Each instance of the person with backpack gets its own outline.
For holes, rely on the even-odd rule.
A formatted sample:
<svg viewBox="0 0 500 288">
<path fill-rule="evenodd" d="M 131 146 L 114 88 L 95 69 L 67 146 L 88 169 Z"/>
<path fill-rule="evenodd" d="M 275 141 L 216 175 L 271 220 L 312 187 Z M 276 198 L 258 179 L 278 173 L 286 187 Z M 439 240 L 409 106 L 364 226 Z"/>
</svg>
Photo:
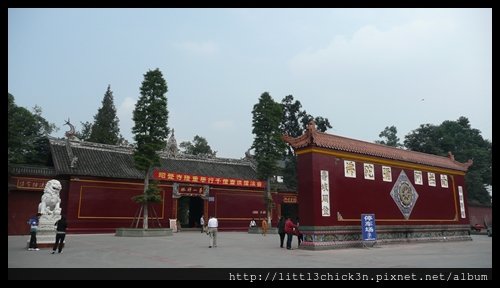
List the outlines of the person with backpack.
<svg viewBox="0 0 500 288">
<path fill-rule="evenodd" d="M 27 222 L 30 227 L 30 239 L 28 251 L 38 251 L 40 250 L 37 245 L 37 236 L 36 238 L 39 223 L 39 219 L 42 214 L 41 213 L 37 213 L 37 214 L 31 217 Z"/>
</svg>

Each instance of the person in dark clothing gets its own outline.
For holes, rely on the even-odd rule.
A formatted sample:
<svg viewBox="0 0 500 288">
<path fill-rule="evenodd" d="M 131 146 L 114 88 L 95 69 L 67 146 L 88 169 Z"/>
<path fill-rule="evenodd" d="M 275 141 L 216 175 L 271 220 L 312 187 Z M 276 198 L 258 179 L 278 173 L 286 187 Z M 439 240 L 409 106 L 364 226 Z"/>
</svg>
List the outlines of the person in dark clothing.
<svg viewBox="0 0 500 288">
<path fill-rule="evenodd" d="M 277 228 L 278 226 L 278 233 L 280 237 L 280 247 L 283 248 L 283 245 L 285 237 L 285 218 L 282 216 L 281 216 L 278 223 Z"/>
<path fill-rule="evenodd" d="M 58 249 L 58 253 L 62 253 L 62 251 L 64 243 L 66 233 L 67 223 L 66 219 L 64 215 L 61 215 L 61 218 L 55 223 L 56 229 L 56 234 L 55 243 L 53 247 L 53 251 L 50 253 L 55 255 L 56 249 Z"/>
<path fill-rule="evenodd" d="M 300 232 L 299 227 L 299 217 L 297 217 L 296 220 L 296 225 L 295 234 L 297 235 L 298 241 L 298 246 L 300 246 L 302 241 L 303 241 L 303 234 Z"/>
</svg>

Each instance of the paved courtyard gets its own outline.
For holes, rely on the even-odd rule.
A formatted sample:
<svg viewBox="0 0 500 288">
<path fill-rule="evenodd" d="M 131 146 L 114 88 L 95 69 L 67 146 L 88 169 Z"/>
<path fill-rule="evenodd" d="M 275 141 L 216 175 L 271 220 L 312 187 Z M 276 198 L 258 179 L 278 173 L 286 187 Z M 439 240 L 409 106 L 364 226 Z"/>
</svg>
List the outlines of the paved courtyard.
<svg viewBox="0 0 500 288">
<path fill-rule="evenodd" d="M 385 245 L 374 248 L 353 248 L 336 250 L 312 251 L 297 249 L 296 237 L 293 243 L 294 250 L 279 249 L 279 235 L 271 235 L 249 234 L 241 232 L 218 232 L 218 248 L 208 248 L 208 235 L 191 231 L 176 233 L 172 236 L 143 238 L 127 237 L 116 237 L 111 234 L 78 235 L 70 234 L 66 236 L 66 246 L 62 254 L 50 254 L 51 249 L 42 249 L 38 251 L 27 251 L 26 242 L 30 236 L 8 236 L 8 268 L 15 268 L 306 268 L 482 268 L 492 268 L 492 238 L 484 235 L 472 235 L 473 241 L 420 243 Z"/>
</svg>

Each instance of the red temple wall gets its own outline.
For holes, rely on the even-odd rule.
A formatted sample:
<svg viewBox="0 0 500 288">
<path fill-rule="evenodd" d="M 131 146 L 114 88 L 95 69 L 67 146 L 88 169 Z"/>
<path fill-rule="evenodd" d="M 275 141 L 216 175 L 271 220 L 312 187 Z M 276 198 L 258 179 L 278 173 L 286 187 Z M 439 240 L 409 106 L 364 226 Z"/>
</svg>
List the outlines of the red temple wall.
<svg viewBox="0 0 500 288">
<path fill-rule="evenodd" d="M 62 213 L 68 217 L 68 233 L 114 233 L 117 228 L 130 226 L 140 206 L 130 198 L 143 193 L 143 180 L 137 180 L 99 178 L 97 177 L 73 177 L 69 180 L 59 179 L 62 185 L 61 198 Z M 215 214 L 219 221 L 220 230 L 246 230 L 251 219 L 258 219 L 264 215 L 265 209 L 263 198 L 264 189 L 253 188 L 210 185 L 210 196 L 215 201 L 204 200 L 203 209 L 205 218 Z M 37 212 L 37 207 L 43 193 L 43 189 L 19 189 L 15 186 L 19 178 L 27 177 L 11 177 L 9 195 L 9 235 L 22 234 L 29 234 L 26 222 L 28 218 Z M 159 186 L 163 200 L 163 203 L 153 204 L 162 227 L 169 227 L 169 220 L 177 217 L 177 199 L 172 197 L 172 182 L 163 182 Z M 280 206 L 285 196 L 289 202 L 296 194 L 277 193 L 273 192 L 272 195 L 275 205 L 272 211 L 272 224 L 275 228 L 280 212 Z M 149 227 L 158 227 L 151 220 Z M 150 208 L 148 216 L 153 217 L 153 213 Z M 51 179 L 38 179 L 44 183 Z M 142 220 L 138 226 L 142 228 Z"/>
<path fill-rule="evenodd" d="M 214 197 L 214 202 L 209 202 L 209 214 L 213 211 L 219 222 L 219 226 L 222 228 L 240 228 L 247 229 L 252 218 L 258 219 L 263 216 L 266 209 L 264 204 L 263 191 L 253 190 L 241 190 L 236 188 L 232 189 L 216 188 L 211 188 L 210 195 Z"/>
<path fill-rule="evenodd" d="M 68 232 L 114 232 L 115 228 L 124 227 L 130 227 L 135 216 L 138 212 L 140 205 L 134 202 L 131 198 L 136 195 L 143 194 L 143 182 L 133 182 L 125 180 L 110 181 L 93 178 L 71 179 L 67 204 Z M 162 227 L 168 227 L 167 205 L 171 204 L 170 197 L 166 197 L 166 193 L 165 188 L 160 187 L 160 194 L 165 201 L 153 205 Z M 148 213 L 149 217 L 155 217 L 151 208 Z M 138 224 L 142 227 L 142 221 Z"/>
<path fill-rule="evenodd" d="M 355 162 L 356 168 L 356 178 L 349 178 L 344 176 L 344 159 L 324 153 L 305 153 L 298 156 L 300 217 L 302 225 L 318 226 L 351 225 L 359 224 L 361 213 L 375 213 L 377 224 L 388 225 L 417 224 L 468 224 L 468 218 L 462 219 L 460 215 L 459 197 L 457 187 L 462 185 L 465 199 L 466 197 L 463 175 L 454 175 L 448 174 L 448 188 L 442 188 L 440 182 L 440 173 L 430 168 L 426 170 L 419 168 L 415 170 L 423 171 L 423 185 L 416 185 L 414 181 L 414 170 L 410 168 L 402 167 L 395 164 L 375 164 L 372 159 L 365 160 L 344 158 Z M 390 193 L 400 174 L 403 169 L 418 194 L 418 198 L 408 220 L 406 220 L 391 196 Z M 320 170 L 327 170 L 329 174 L 330 202 L 330 217 L 321 216 Z M 375 180 L 364 179 L 363 169 L 363 163 L 374 164 L 375 174 Z M 391 167 L 392 181 L 387 183 L 382 180 L 382 165 Z M 436 187 L 427 185 L 427 171 L 436 173 Z M 466 213 L 468 207 L 465 203 Z"/>
<path fill-rule="evenodd" d="M 10 177 L 9 180 L 8 205 L 8 235 L 29 235 L 29 227 L 27 224 L 27 220 L 38 212 L 38 206 L 41 200 L 43 193 L 43 189 L 47 181 L 51 180 L 51 178 L 30 177 L 28 174 L 27 177 Z M 66 210 L 65 202 L 66 203 L 68 187 L 65 185 L 66 181 L 58 179 L 64 187 L 60 193 L 61 201 L 61 207 L 64 213 Z M 36 186 L 32 184 L 37 183 Z"/>
</svg>

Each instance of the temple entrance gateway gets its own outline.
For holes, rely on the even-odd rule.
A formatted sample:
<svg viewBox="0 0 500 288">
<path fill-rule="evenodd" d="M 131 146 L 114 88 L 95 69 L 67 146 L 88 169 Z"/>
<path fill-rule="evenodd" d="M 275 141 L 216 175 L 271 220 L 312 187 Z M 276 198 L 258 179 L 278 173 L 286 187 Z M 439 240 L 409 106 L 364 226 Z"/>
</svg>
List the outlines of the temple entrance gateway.
<svg viewBox="0 0 500 288">
<path fill-rule="evenodd" d="M 203 207 L 204 201 L 201 197 L 195 196 L 183 196 L 178 199 L 177 217 L 182 228 L 192 228 L 199 227 L 199 223 L 200 219 L 203 214 Z"/>
<path fill-rule="evenodd" d="M 285 217 L 289 217 L 294 220 L 298 217 L 299 213 L 298 212 L 298 204 L 294 203 L 282 203 L 281 206 L 281 215 Z"/>
</svg>

